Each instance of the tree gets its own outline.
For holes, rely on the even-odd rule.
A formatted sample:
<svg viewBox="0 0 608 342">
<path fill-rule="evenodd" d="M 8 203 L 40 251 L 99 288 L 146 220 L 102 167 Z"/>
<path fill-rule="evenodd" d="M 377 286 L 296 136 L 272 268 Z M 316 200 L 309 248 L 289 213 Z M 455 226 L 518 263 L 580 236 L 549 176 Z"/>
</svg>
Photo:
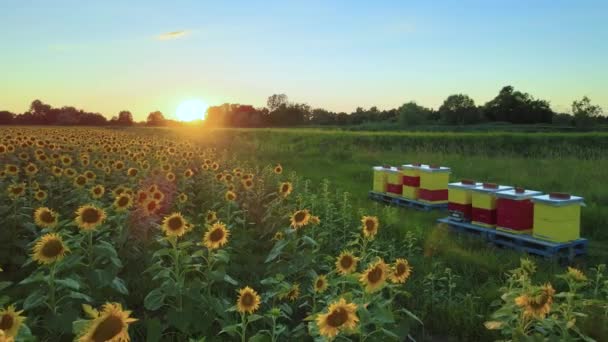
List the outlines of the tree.
<svg viewBox="0 0 608 342">
<path fill-rule="evenodd" d="M 163 126 L 167 124 L 166 120 L 162 112 L 158 111 L 154 111 L 149 114 L 147 118 L 146 124 L 149 126 Z"/>
<path fill-rule="evenodd" d="M 485 104 L 483 111 L 486 118 L 491 121 L 501 121 L 519 124 L 542 123 L 550 123 L 553 115 L 548 102 L 543 100 L 537 100 L 527 93 L 523 93 L 519 91 L 515 91 L 512 86 L 505 86 L 494 99 Z"/>
<path fill-rule="evenodd" d="M 440 116 L 442 120 L 449 124 L 457 124 L 459 125 L 476 123 L 481 120 L 478 108 L 476 106 L 473 99 L 466 95 L 462 94 L 457 94 L 453 95 L 450 95 L 443 103 L 439 109 Z"/>
<path fill-rule="evenodd" d="M 417 125 L 423 123 L 428 116 L 431 111 L 430 109 L 421 106 L 417 104 L 413 101 L 401 105 L 398 109 L 399 122 L 401 126 L 405 127 L 413 125 Z"/>
<path fill-rule="evenodd" d="M 601 107 L 597 105 L 592 105 L 590 100 L 586 95 L 579 101 L 573 101 L 572 106 L 572 112 L 574 116 L 575 124 L 581 127 L 586 127 L 592 125 L 593 121 L 601 116 L 603 111 Z"/>
<path fill-rule="evenodd" d="M 283 106 L 287 106 L 288 104 L 288 99 L 287 95 L 283 94 L 275 94 L 267 98 L 267 106 L 268 108 L 271 112 L 276 110 Z"/>
<path fill-rule="evenodd" d="M 133 116 L 132 115 L 130 111 L 124 110 L 120 112 L 119 113 L 117 121 L 117 124 L 125 126 L 130 126 L 134 124 Z"/>
<path fill-rule="evenodd" d="M 0 125 L 8 125 L 12 124 L 15 116 L 16 115 L 11 112 L 7 111 L 0 111 Z"/>
</svg>

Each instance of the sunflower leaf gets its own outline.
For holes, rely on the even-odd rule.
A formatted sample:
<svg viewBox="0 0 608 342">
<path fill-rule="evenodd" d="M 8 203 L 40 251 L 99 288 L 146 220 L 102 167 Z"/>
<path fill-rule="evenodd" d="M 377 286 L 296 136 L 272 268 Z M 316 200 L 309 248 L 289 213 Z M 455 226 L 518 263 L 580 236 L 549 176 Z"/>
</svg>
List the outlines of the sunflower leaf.
<svg viewBox="0 0 608 342">
<path fill-rule="evenodd" d="M 80 283 L 74 279 L 70 278 L 65 278 L 67 279 L 55 279 L 55 283 L 67 288 L 75 290 L 78 290 L 80 287 Z"/>
<path fill-rule="evenodd" d="M 268 263 L 274 260 L 278 257 L 285 246 L 287 246 L 288 242 L 289 241 L 284 240 L 280 240 L 273 247 L 265 261 L 265 263 Z"/>
<path fill-rule="evenodd" d="M 146 296 L 144 300 L 144 304 L 145 308 L 149 310 L 154 311 L 158 309 L 163 306 L 165 298 L 165 294 L 163 293 L 161 289 L 158 288 L 153 290 Z"/>
<path fill-rule="evenodd" d="M 27 297 L 24 302 L 23 307 L 24 310 L 28 310 L 34 308 L 35 308 L 43 304 L 46 300 L 46 296 L 42 291 L 38 290 L 36 290 Z"/>
</svg>

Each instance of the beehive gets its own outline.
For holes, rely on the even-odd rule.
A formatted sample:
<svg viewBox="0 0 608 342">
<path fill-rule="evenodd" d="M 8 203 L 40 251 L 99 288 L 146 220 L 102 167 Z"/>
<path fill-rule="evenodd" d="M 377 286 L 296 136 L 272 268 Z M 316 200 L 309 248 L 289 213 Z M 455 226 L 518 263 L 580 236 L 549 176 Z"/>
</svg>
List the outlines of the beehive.
<svg viewBox="0 0 608 342">
<path fill-rule="evenodd" d="M 471 221 L 472 209 L 472 195 L 473 189 L 482 185 L 483 184 L 470 180 L 462 180 L 461 182 L 451 183 L 448 184 L 448 208 L 451 218 L 467 221 Z"/>
<path fill-rule="evenodd" d="M 420 180 L 419 199 L 420 201 L 433 204 L 442 203 L 448 203 L 448 188 L 449 176 L 451 172 L 450 168 L 433 165 L 421 165 L 419 169 Z"/>
<path fill-rule="evenodd" d="M 568 195 L 566 194 L 553 193 L 553 194 L 538 196 L 531 198 L 534 205 L 533 234 L 536 237 L 556 242 L 565 242 L 578 239 L 580 236 L 580 209 L 584 204 L 582 197 Z"/>
<path fill-rule="evenodd" d="M 496 224 L 496 192 L 512 189 L 510 186 L 499 185 L 492 183 L 483 183 L 482 186 L 475 188 L 472 194 L 472 217 L 471 219 L 472 223 L 489 228 L 494 228 Z"/>
<path fill-rule="evenodd" d="M 542 192 L 516 187 L 518 188 L 496 192 L 497 201 L 496 220 L 496 229 L 514 233 L 531 233 L 533 226 L 534 206 L 532 201 L 532 197 L 542 195 Z"/>
<path fill-rule="evenodd" d="M 387 173 L 386 171 L 391 168 L 388 166 L 376 166 L 374 167 L 373 168 L 373 191 L 377 192 L 381 192 L 383 193 L 387 191 Z"/>
<path fill-rule="evenodd" d="M 402 192 L 402 197 L 415 200 L 419 198 L 420 177 L 420 173 L 419 169 L 422 164 L 408 164 L 402 165 L 402 171 L 401 169 L 402 177 L 402 185 L 403 183 Z"/>
<path fill-rule="evenodd" d="M 387 178 L 387 192 L 391 194 L 400 195 L 402 194 L 402 177 L 400 168 L 394 167 L 390 167 L 390 169 L 386 170 Z"/>
</svg>

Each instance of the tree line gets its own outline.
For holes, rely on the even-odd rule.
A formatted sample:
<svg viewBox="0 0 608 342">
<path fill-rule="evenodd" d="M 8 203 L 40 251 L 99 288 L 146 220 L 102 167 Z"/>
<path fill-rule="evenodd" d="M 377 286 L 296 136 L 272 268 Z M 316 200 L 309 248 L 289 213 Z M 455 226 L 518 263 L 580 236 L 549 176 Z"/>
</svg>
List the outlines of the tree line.
<svg viewBox="0 0 608 342">
<path fill-rule="evenodd" d="M 476 105 L 473 99 L 464 94 L 456 94 L 448 96 L 437 110 L 422 106 L 413 101 L 404 104 L 397 108 L 386 110 L 380 110 L 375 106 L 368 109 L 359 107 L 351 113 L 329 111 L 321 108 L 313 108 L 307 104 L 290 102 L 286 94 L 274 94 L 267 99 L 266 107 L 259 108 L 249 105 L 228 103 L 208 108 L 205 120 L 198 123 L 206 126 L 217 127 L 283 127 L 309 125 L 333 125 L 340 126 L 379 122 L 404 128 L 419 125 L 467 125 L 488 122 L 498 122 L 516 124 L 554 124 L 587 127 L 597 124 L 608 124 L 608 118 L 603 115 L 602 107 L 592 104 L 588 97 L 573 101 L 571 106 L 572 114 L 554 112 L 547 101 L 535 98 L 530 94 L 516 90 L 511 86 L 505 86 L 499 92 L 496 97 L 482 105 Z M 101 114 L 87 112 L 71 107 L 54 108 L 36 99 L 25 113 L 16 114 L 0 110 L 0 124 L 37 125 L 105 125 L 128 126 L 135 125 L 158 126 L 173 126 L 183 124 L 166 118 L 161 111 L 150 112 L 145 122 L 136 123 L 130 111 L 123 110 L 109 120 Z"/>
</svg>

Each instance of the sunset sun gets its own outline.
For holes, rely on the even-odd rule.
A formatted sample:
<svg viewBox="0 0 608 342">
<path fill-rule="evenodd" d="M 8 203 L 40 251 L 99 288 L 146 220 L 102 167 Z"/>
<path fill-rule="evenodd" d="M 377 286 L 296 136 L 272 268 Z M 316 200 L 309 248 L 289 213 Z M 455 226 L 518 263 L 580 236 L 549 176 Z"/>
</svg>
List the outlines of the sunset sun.
<svg viewBox="0 0 608 342">
<path fill-rule="evenodd" d="M 186 122 L 197 120 L 204 120 L 205 116 L 208 105 L 204 102 L 200 100 L 188 100 L 181 103 L 176 110 L 176 116 L 178 120 Z"/>
</svg>

